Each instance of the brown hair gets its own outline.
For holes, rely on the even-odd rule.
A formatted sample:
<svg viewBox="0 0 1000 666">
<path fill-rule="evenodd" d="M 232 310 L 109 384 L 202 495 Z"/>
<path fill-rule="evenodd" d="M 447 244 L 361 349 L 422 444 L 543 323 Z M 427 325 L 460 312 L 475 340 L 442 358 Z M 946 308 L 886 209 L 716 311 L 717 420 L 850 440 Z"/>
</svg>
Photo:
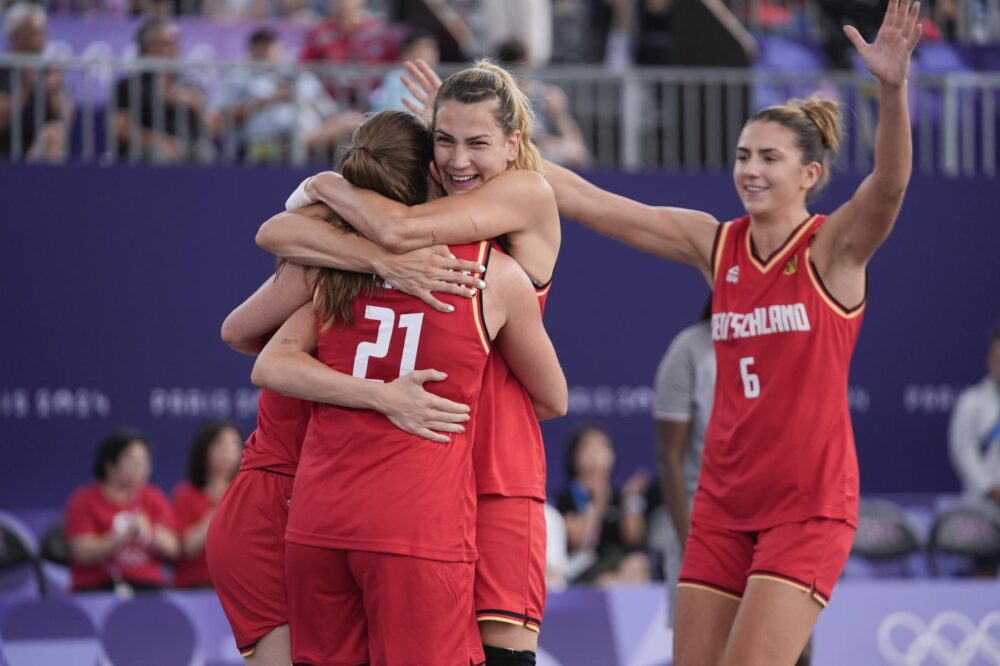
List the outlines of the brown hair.
<svg viewBox="0 0 1000 666">
<path fill-rule="evenodd" d="M 842 116 L 839 105 L 833 101 L 814 96 L 807 99 L 790 99 L 785 104 L 768 107 L 756 112 L 749 120 L 747 124 L 758 121 L 777 123 L 793 131 L 797 138 L 797 145 L 802 153 L 802 163 L 806 165 L 815 162 L 819 163 L 822 170 L 818 180 L 806 195 L 811 199 L 818 195 L 830 180 L 831 172 L 831 163 L 835 158 L 843 135 Z"/>
<path fill-rule="evenodd" d="M 512 164 L 513 168 L 540 172 L 542 168 L 542 158 L 532 140 L 532 135 L 535 118 L 530 101 L 509 72 L 485 59 L 480 59 L 470 68 L 461 71 L 445 79 L 437 93 L 434 104 L 435 125 L 438 108 L 443 101 L 454 100 L 468 105 L 495 99 L 497 103 L 495 118 L 505 137 L 509 137 L 514 131 L 520 131 L 517 157 Z"/>
<path fill-rule="evenodd" d="M 355 132 L 344 154 L 340 167 L 340 173 L 355 186 L 372 190 L 388 198 L 410 205 L 423 202 L 427 195 L 427 166 L 433 157 L 428 133 L 422 122 L 414 115 L 402 111 L 388 110 L 371 115 Z M 313 287 L 313 301 L 326 331 L 339 317 L 349 325 L 353 324 L 352 307 L 354 299 L 363 294 L 370 296 L 378 292 L 380 285 L 375 275 L 330 269 L 322 269 L 317 272 Z M 335 214 L 327 219 L 334 226 L 357 233 L 348 223 Z"/>
</svg>

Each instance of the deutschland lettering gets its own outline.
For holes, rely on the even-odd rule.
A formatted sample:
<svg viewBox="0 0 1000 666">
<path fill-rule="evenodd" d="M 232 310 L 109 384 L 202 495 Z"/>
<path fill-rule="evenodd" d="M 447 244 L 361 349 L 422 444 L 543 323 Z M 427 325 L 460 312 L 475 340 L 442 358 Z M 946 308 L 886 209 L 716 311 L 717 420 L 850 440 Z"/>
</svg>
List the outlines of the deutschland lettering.
<svg viewBox="0 0 1000 666">
<path fill-rule="evenodd" d="M 774 305 L 766 307 L 759 307 L 748 313 L 725 312 L 713 314 L 711 322 L 713 340 L 722 341 L 782 333 L 795 332 L 807 332 L 812 330 L 806 308 L 801 302 L 789 305 Z"/>
</svg>

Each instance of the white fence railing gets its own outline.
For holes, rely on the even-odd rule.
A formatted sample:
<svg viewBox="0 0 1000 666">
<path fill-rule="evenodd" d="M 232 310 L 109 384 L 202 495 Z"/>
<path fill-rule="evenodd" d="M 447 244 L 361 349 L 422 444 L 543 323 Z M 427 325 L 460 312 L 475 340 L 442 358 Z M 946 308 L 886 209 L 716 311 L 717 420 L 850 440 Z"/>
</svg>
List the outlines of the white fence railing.
<svg viewBox="0 0 1000 666">
<path fill-rule="evenodd" d="M 48 63 L 32 57 L 0 55 L 0 77 L 10 73 L 10 106 L 23 112 L 9 114 L 9 144 L 1 158 L 17 161 L 37 157 L 40 127 L 57 127 L 64 140 L 66 159 L 85 162 L 197 160 L 207 162 L 274 161 L 298 164 L 331 159 L 331 147 L 306 140 L 335 117 L 349 118 L 348 110 L 369 110 L 371 96 L 387 69 L 328 65 L 306 68 L 299 66 L 255 66 L 245 63 L 66 59 Z M 873 78 L 851 73 L 812 74 L 712 69 L 633 68 L 619 73 L 599 67 L 559 67 L 520 74 L 560 86 L 596 164 L 626 169 L 659 168 L 699 170 L 726 169 L 730 163 L 741 127 L 751 111 L 793 96 L 803 97 L 818 91 L 843 103 L 849 137 L 841 153 L 840 166 L 852 170 L 870 169 L 877 113 L 877 89 Z M 910 84 L 911 118 L 914 130 L 915 166 L 921 172 L 951 175 L 997 174 L 1000 73 L 964 73 L 915 77 Z M 57 90 L 64 90 L 62 107 L 52 102 Z M 243 97 L 221 94 L 230 87 L 243 91 Z"/>
</svg>

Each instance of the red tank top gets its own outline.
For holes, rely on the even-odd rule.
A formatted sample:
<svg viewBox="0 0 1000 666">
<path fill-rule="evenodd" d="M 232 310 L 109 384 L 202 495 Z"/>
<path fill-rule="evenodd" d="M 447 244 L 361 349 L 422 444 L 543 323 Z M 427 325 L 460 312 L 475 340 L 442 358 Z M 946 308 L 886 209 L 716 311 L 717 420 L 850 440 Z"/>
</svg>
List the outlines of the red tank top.
<svg viewBox="0 0 1000 666">
<path fill-rule="evenodd" d="M 260 392 L 258 403 L 257 427 L 247 440 L 242 454 L 241 470 L 264 469 L 287 475 L 295 475 L 311 409 L 311 403 L 265 389 Z"/>
<path fill-rule="evenodd" d="M 714 279 L 712 330 L 717 362 L 717 377 L 713 409 L 707 431 L 700 479 L 691 519 L 728 529 L 755 530 L 816 517 L 842 519 L 856 525 L 859 485 L 857 461 L 847 399 L 849 364 L 862 320 L 864 303 L 848 311 L 828 294 L 809 256 L 810 243 L 826 216 L 814 216 L 799 226 L 766 262 L 753 253 L 748 216 L 720 226 L 716 238 L 712 264 Z"/>
<path fill-rule="evenodd" d="M 478 495 L 496 494 L 545 500 L 546 460 L 542 435 L 530 395 L 512 373 L 500 353 L 493 353 L 488 360 L 479 402 L 476 435 L 473 452 Z M 540 307 L 543 313 L 551 283 L 536 288 Z M 496 241 L 491 241 L 495 251 L 502 249 Z"/>
<path fill-rule="evenodd" d="M 453 436 L 449 444 L 439 444 L 402 431 L 380 413 L 316 403 L 308 427 L 294 487 L 286 537 L 292 542 L 320 547 L 393 553 L 445 561 L 473 561 L 475 557 L 475 484 L 471 453 L 476 421 L 475 413 L 490 345 L 482 323 L 479 298 L 439 297 L 455 306 L 454 313 L 440 313 L 419 300 L 387 287 L 372 297 L 358 297 L 353 305 L 354 324 L 348 327 L 341 321 L 316 335 L 318 359 L 335 370 L 373 381 L 389 382 L 416 369 L 434 369 L 447 373 L 446 381 L 429 383 L 424 387 L 437 395 L 471 406 L 472 414 L 464 433 Z M 454 256 L 487 265 L 487 242 L 450 247 Z"/>
</svg>

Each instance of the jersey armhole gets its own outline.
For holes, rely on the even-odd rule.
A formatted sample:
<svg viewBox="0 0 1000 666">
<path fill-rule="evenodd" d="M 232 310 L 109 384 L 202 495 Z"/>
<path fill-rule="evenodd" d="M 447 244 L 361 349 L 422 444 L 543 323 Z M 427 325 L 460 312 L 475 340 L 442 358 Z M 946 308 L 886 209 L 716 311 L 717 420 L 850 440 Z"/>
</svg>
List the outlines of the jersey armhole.
<svg viewBox="0 0 1000 666">
<path fill-rule="evenodd" d="M 472 309 L 474 321 L 480 340 L 486 353 L 489 354 L 492 348 L 492 343 L 489 338 L 482 295 L 482 290 L 476 288 L 476 293 L 472 300 L 476 301 L 473 305 Z M 488 241 L 481 241 L 476 261 L 486 269 L 478 276 L 484 280 L 489 267 L 489 261 L 492 251 L 492 244 Z"/>
<path fill-rule="evenodd" d="M 838 301 L 829 291 L 823 281 L 811 257 L 810 248 L 806 247 L 804 254 L 807 272 L 810 280 L 821 299 L 837 314 L 846 319 L 853 319 L 862 313 L 867 302 L 869 282 L 867 268 L 864 275 L 864 294 L 860 303 L 852 308 L 848 308 Z"/>
<path fill-rule="evenodd" d="M 730 223 L 719 223 L 718 227 L 715 233 L 711 253 L 711 263 L 712 285 L 713 290 L 714 290 L 717 277 L 718 267 L 721 259 L 721 255 L 724 248 L 725 242 L 729 229 Z"/>
</svg>

